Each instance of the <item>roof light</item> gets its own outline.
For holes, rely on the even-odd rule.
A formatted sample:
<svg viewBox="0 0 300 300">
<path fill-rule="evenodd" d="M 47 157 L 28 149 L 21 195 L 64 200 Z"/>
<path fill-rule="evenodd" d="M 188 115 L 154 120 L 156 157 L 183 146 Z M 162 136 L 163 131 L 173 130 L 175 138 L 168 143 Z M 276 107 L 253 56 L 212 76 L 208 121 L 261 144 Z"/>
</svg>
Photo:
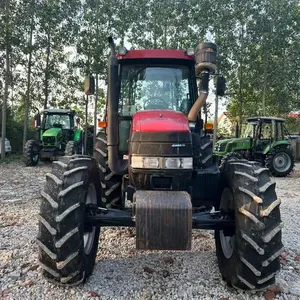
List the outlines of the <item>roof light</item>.
<svg viewBox="0 0 300 300">
<path fill-rule="evenodd" d="M 127 51 L 128 50 L 124 47 L 121 47 L 118 52 L 118 54 L 122 56 L 125 55 L 126 55 Z"/>
<path fill-rule="evenodd" d="M 189 48 L 186 50 L 186 54 L 190 56 L 193 56 L 195 53 L 194 48 Z"/>
</svg>

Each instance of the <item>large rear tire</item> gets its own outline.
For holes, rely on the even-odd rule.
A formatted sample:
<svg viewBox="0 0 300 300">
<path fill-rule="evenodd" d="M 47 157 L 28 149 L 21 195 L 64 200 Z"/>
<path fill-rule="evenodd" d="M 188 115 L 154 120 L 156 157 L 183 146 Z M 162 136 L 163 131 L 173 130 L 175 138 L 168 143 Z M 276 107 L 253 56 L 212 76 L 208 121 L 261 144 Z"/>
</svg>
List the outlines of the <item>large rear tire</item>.
<svg viewBox="0 0 300 300">
<path fill-rule="evenodd" d="M 40 146 L 38 142 L 34 140 L 28 140 L 25 145 L 24 148 L 23 155 L 23 159 L 26 166 L 35 166 L 38 164 L 40 157 Z"/>
<path fill-rule="evenodd" d="M 280 271 L 280 266 L 279 257 L 283 250 L 281 238 L 281 230 L 283 226 L 281 220 L 279 206 L 281 201 L 276 197 L 275 186 L 275 182 L 271 181 L 268 169 L 264 168 L 258 163 L 232 157 L 223 163 L 221 171 L 224 187 L 219 208 L 226 216 L 235 220 L 235 229 L 230 231 L 215 230 L 216 248 L 216 252 L 221 273 L 228 285 L 243 290 L 262 290 L 269 286 L 275 282 L 275 275 Z"/>
<path fill-rule="evenodd" d="M 122 200 L 122 176 L 113 173 L 110 169 L 108 165 L 107 138 L 105 132 L 99 132 L 96 138 L 96 143 L 94 149 L 94 157 L 99 165 L 100 171 L 100 177 L 102 189 L 102 200 L 106 205 L 108 207 L 123 209 L 125 205 Z"/>
<path fill-rule="evenodd" d="M 276 177 L 285 177 L 289 175 L 293 170 L 294 166 L 294 157 L 292 152 L 290 149 L 281 147 L 282 148 L 275 148 L 267 154 L 267 156 L 265 162 L 266 167 L 269 169 L 271 174 Z"/>
<path fill-rule="evenodd" d="M 44 277 L 49 281 L 58 285 L 76 285 L 85 281 L 92 272 L 95 262 L 99 238 L 100 228 L 98 225 L 87 229 L 84 223 L 86 206 L 89 204 L 103 206 L 101 202 L 101 189 L 99 175 L 99 169 L 95 160 L 91 157 L 80 155 L 81 156 L 64 157 L 58 161 L 54 161 L 52 165 L 52 172 L 46 175 L 46 182 L 42 196 L 39 219 L 39 229 L 37 241 L 39 249 L 39 259 L 43 272 Z"/>
</svg>

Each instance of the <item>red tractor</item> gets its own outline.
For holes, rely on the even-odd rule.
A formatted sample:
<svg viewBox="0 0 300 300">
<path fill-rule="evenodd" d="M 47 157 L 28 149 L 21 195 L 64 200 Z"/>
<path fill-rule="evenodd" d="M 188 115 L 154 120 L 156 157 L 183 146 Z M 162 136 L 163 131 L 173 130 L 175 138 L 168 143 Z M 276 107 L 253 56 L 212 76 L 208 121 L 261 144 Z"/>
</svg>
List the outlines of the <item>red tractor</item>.
<svg viewBox="0 0 300 300">
<path fill-rule="evenodd" d="M 93 157 L 78 155 L 65 157 L 53 162 L 52 172 L 46 175 L 46 182 L 42 195 L 38 236 L 39 258 L 44 276 L 51 282 L 61 285 L 75 285 L 85 281 L 92 272 L 95 263 L 101 226 L 121 226 L 136 227 L 136 248 L 143 250 L 191 250 L 192 229 L 206 229 L 215 231 L 216 253 L 221 274 L 228 285 L 245 290 L 261 290 L 274 283 L 275 277 L 280 268 L 279 257 L 283 250 L 281 235 L 282 224 L 279 210 L 280 202 L 275 193 L 275 183 L 270 179 L 269 171 L 258 163 L 240 159 L 233 155 L 224 157 L 220 169 L 213 155 L 212 142 L 203 129 L 200 111 L 208 96 L 208 85 L 210 77 L 216 75 L 216 45 L 209 43 L 201 43 L 194 54 L 189 50 L 127 50 L 122 47 L 116 55 L 114 42 L 110 36 L 109 41 L 111 52 L 108 65 L 108 95 L 104 128 L 98 135 Z M 224 92 L 224 83 L 221 78 L 216 88 L 221 96 Z M 197 88 L 199 79 L 199 94 Z"/>
</svg>

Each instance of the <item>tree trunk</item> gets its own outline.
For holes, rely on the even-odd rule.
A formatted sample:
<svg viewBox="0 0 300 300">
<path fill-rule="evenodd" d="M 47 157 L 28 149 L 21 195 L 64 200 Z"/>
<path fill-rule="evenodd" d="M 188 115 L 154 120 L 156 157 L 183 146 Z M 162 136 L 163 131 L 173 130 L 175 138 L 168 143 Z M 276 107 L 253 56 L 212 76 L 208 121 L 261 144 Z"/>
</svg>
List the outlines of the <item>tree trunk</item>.
<svg viewBox="0 0 300 300">
<path fill-rule="evenodd" d="M 50 62 L 51 46 L 51 42 L 50 29 L 48 29 L 47 38 L 48 36 L 48 41 L 46 53 L 46 66 L 45 73 L 44 90 L 44 94 L 45 98 L 44 103 L 44 109 L 46 109 L 48 104 L 49 88 L 49 68 Z"/>
<path fill-rule="evenodd" d="M 30 98 L 31 76 L 32 56 L 32 42 L 33 38 L 34 20 L 34 12 L 35 0 L 33 0 L 32 3 L 32 7 L 31 22 L 30 26 L 29 45 L 29 56 L 28 60 L 27 79 L 27 87 L 25 103 L 25 112 L 24 123 L 23 142 L 23 149 L 24 147 L 27 139 L 28 121 L 29 116 Z"/>
<path fill-rule="evenodd" d="M 5 9 L 5 19 L 6 35 L 5 39 L 6 45 L 6 62 L 5 83 L 5 88 L 3 101 L 2 110 L 2 129 L 1 138 L 2 136 L 1 143 L 1 159 L 5 159 L 5 148 L 6 128 L 6 113 L 8 98 L 9 75 L 10 70 L 9 66 L 10 66 L 9 60 L 10 50 L 10 40 L 9 35 L 10 37 L 9 26 L 9 0 L 6 0 Z"/>
</svg>

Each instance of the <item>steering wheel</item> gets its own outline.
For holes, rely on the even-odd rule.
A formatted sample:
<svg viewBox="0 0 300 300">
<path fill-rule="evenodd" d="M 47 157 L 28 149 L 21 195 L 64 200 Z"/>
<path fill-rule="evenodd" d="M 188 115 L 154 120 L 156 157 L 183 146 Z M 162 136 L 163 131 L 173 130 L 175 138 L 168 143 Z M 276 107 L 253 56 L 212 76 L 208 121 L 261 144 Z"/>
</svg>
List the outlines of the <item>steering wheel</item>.
<svg viewBox="0 0 300 300">
<path fill-rule="evenodd" d="M 149 97 L 144 103 L 144 108 L 145 110 L 150 109 L 167 109 L 165 108 L 169 107 L 169 103 L 168 103 L 161 98 L 157 97 Z M 158 104 L 156 100 L 155 103 L 151 104 L 150 102 L 154 99 L 158 100 Z"/>
<path fill-rule="evenodd" d="M 52 127 L 53 126 L 55 128 L 61 128 L 64 126 L 60 123 L 53 123 Z"/>
</svg>

